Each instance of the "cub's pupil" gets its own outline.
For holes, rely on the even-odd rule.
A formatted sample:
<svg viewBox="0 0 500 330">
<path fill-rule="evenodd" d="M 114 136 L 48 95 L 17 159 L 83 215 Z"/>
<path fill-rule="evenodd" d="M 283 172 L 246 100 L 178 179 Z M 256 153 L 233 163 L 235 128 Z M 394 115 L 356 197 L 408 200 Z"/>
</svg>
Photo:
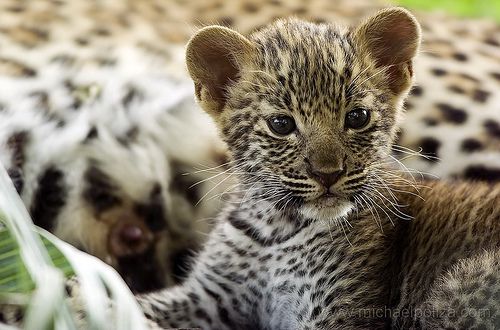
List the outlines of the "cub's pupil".
<svg viewBox="0 0 500 330">
<path fill-rule="evenodd" d="M 370 117 L 368 110 L 359 108 L 357 108 L 347 113 L 346 118 L 346 125 L 348 128 L 352 128 L 356 129 L 364 127 L 368 122 Z"/>
<path fill-rule="evenodd" d="M 296 126 L 294 121 L 293 118 L 286 116 L 281 116 L 277 117 L 274 117 L 268 120 L 268 124 L 271 130 L 275 133 L 279 135 L 287 135 L 291 133 L 295 130 Z"/>
</svg>

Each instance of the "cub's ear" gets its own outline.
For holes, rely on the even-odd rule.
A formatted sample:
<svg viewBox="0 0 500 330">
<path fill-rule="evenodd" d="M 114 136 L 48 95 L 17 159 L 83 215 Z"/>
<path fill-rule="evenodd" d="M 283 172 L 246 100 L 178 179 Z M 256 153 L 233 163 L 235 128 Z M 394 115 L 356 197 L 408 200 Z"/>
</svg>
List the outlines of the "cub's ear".
<svg viewBox="0 0 500 330">
<path fill-rule="evenodd" d="M 377 13 L 358 26 L 355 31 L 355 37 L 358 44 L 363 50 L 368 52 L 375 61 L 377 67 L 383 68 L 386 67 L 389 78 L 389 86 L 395 94 L 401 93 L 410 87 L 413 74 L 412 67 L 412 60 L 417 53 L 419 47 L 421 36 L 420 26 L 416 19 L 410 12 L 402 8 L 396 7 L 382 10 Z"/>
<path fill-rule="evenodd" d="M 188 43 L 186 53 L 186 60 L 189 73 L 195 84 L 196 95 L 202 107 L 212 116 L 216 116 L 220 113 L 226 102 L 227 98 L 227 90 L 231 83 L 235 81 L 239 78 L 242 64 L 249 58 L 254 49 L 251 42 L 246 38 L 237 32 L 228 28 L 220 26 L 210 26 L 202 29 L 195 34 Z"/>
</svg>

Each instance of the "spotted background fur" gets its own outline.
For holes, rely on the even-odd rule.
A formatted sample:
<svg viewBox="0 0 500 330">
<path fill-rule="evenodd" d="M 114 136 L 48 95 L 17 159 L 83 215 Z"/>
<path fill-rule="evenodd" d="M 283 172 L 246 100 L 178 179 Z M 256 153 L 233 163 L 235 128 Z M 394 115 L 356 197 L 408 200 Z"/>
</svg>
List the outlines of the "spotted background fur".
<svg viewBox="0 0 500 330">
<path fill-rule="evenodd" d="M 182 72 L 181 47 L 157 41 L 158 37 L 154 32 L 146 33 L 151 24 L 137 22 L 132 30 L 121 26 L 121 32 L 107 34 L 106 29 L 119 28 L 112 22 L 103 26 L 101 14 L 113 11 L 100 12 L 95 5 L 87 6 L 85 1 L 65 4 L 49 1 L 22 2 L 2 0 L 0 32 L 0 161 L 6 168 L 29 210 L 35 223 L 82 249 L 101 258 L 117 268 L 134 290 L 143 291 L 174 283 L 173 269 L 181 273 L 185 266 L 183 260 L 188 251 L 197 247 L 210 227 L 210 218 L 218 207 L 218 200 L 198 202 L 214 185 L 202 183 L 189 190 L 191 185 L 214 174 L 217 170 L 186 175 L 197 170 L 218 165 L 224 157 L 224 148 L 218 141 L 214 128 L 206 117 L 198 111 L 192 96 L 194 90 Z M 163 45 L 163 51 L 153 48 L 154 44 Z M 190 131 L 197 133 L 188 137 Z"/>
<path fill-rule="evenodd" d="M 184 69 L 183 46 L 196 28 L 211 23 L 221 23 L 247 33 L 277 18 L 293 15 L 317 22 L 354 22 L 385 3 L 365 0 L 328 1 L 324 0 L 309 1 L 307 5 L 300 1 L 115 1 L 3 0 L 0 4 L 0 160 L 5 166 L 37 223 L 79 247 L 99 256 L 118 267 L 118 261 L 109 251 L 112 228 L 122 217 L 152 234 L 144 236 L 133 254 L 140 257 L 126 261 L 121 267 L 128 270 L 136 261 L 162 259 L 149 272 L 154 279 L 160 268 L 170 272 L 167 257 L 148 252 L 148 259 L 141 253 L 153 242 L 156 250 L 175 252 L 197 244 L 209 227 L 204 221 L 192 222 L 193 218 L 204 219 L 212 215 L 217 206 L 215 197 L 192 207 L 222 176 L 197 186 L 198 190 L 187 190 L 194 183 L 217 173 L 212 171 L 189 176 L 177 175 L 220 163 L 222 147 L 215 147 L 215 134 L 206 117 L 197 111 L 192 99 L 192 88 Z M 407 112 L 399 144 L 442 159 L 410 157 L 404 161 L 408 166 L 443 177 L 462 177 L 494 181 L 500 177 L 500 115 L 498 111 L 500 78 L 500 41 L 498 25 L 486 20 L 467 20 L 426 13 L 417 16 L 423 24 L 424 43 L 415 65 L 417 83 L 406 105 Z M 144 226 L 148 213 L 155 214 L 153 222 L 161 223 L 160 208 L 164 211 L 167 225 L 159 232 L 162 225 Z M 187 140 L 185 132 L 200 134 Z M 213 197 L 226 188 L 208 194 Z"/>
</svg>

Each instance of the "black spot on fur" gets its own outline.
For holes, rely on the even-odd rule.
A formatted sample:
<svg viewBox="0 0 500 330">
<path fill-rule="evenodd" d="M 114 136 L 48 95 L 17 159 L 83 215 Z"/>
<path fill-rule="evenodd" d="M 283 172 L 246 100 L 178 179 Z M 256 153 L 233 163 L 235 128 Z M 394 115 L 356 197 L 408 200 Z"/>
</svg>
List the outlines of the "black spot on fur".
<svg viewBox="0 0 500 330">
<path fill-rule="evenodd" d="M 199 191 L 199 185 L 195 185 L 200 179 L 193 176 L 195 175 L 186 173 L 186 170 L 184 170 L 180 167 L 173 163 L 173 171 L 175 174 L 173 179 L 171 183 L 171 188 L 182 195 L 194 206 L 199 201 L 201 197 Z"/>
<path fill-rule="evenodd" d="M 466 168 L 464 175 L 465 178 L 475 180 L 481 180 L 490 182 L 499 181 L 500 181 L 500 168 L 497 169 L 493 168 L 488 168 L 482 165 L 473 165 L 475 166 L 470 166 Z"/>
<path fill-rule="evenodd" d="M 467 119 L 467 113 L 462 109 L 456 108 L 450 105 L 442 103 L 439 103 L 437 106 L 439 110 L 443 113 L 444 119 L 452 123 L 459 124 L 460 124 L 464 123 Z"/>
<path fill-rule="evenodd" d="M 500 42 L 492 38 L 488 38 L 484 40 L 485 43 L 492 46 L 500 47 Z"/>
<path fill-rule="evenodd" d="M 80 46 L 86 46 L 90 43 L 89 42 L 88 38 L 84 37 L 79 37 L 75 39 L 75 43 Z"/>
<path fill-rule="evenodd" d="M 248 12 L 249 13 L 255 13 L 259 10 L 259 6 L 253 3 L 244 3 L 243 6 L 244 11 Z"/>
<path fill-rule="evenodd" d="M 412 103 L 407 100 L 406 99 L 403 106 L 405 110 L 410 110 L 414 108 L 414 107 L 413 103 Z"/>
<path fill-rule="evenodd" d="M 495 138 L 500 139 L 500 124 L 497 122 L 493 120 L 489 119 L 484 122 L 484 126 L 486 130 L 489 135 Z"/>
<path fill-rule="evenodd" d="M 28 94 L 29 97 L 35 99 L 36 101 L 37 107 L 43 108 L 41 109 L 46 112 L 46 117 L 50 119 L 50 113 L 49 115 L 50 109 L 50 104 L 49 95 L 50 94 L 45 91 L 40 90 L 36 90 Z"/>
<path fill-rule="evenodd" d="M 468 60 L 468 56 L 466 54 L 459 52 L 457 52 L 452 55 L 455 60 L 462 62 L 464 62 Z"/>
<path fill-rule="evenodd" d="M 88 132 L 84 140 L 84 142 L 87 142 L 98 137 L 98 131 L 96 127 L 94 126 L 92 126 Z"/>
<path fill-rule="evenodd" d="M 485 103 L 488 99 L 491 93 L 487 91 L 479 89 L 475 89 L 477 90 L 474 90 L 472 98 L 473 98 L 473 100 L 481 103 Z"/>
<path fill-rule="evenodd" d="M 34 77 L 37 75 L 37 71 L 33 69 L 18 61 L 4 58 L 0 57 L 0 63 L 4 64 L 4 63 L 9 67 L 13 68 L 14 72 L 15 72 L 14 75 L 18 77 L 30 77 L 28 78 Z"/>
<path fill-rule="evenodd" d="M 465 94 L 466 91 L 461 87 L 457 85 L 450 85 L 449 87 L 448 85 L 448 90 L 449 90 L 455 93 L 460 94 Z"/>
<path fill-rule="evenodd" d="M 110 33 L 109 29 L 102 27 L 98 27 L 94 29 L 93 32 L 95 35 L 103 37 L 109 36 L 111 35 L 111 31 Z"/>
<path fill-rule="evenodd" d="M 472 152 L 479 151 L 483 148 L 483 144 L 479 141 L 475 139 L 471 138 L 470 138 L 463 140 L 463 141 L 461 145 L 461 149 L 466 152 Z"/>
<path fill-rule="evenodd" d="M 41 39 L 48 42 L 49 36 L 50 38 L 49 31 L 45 29 L 40 26 L 36 27 L 29 28 L 29 31 L 37 36 L 37 38 Z"/>
<path fill-rule="evenodd" d="M 72 56 L 67 54 L 58 54 L 60 55 L 55 55 L 55 56 L 51 58 L 50 62 L 53 63 L 57 64 L 62 66 L 69 67 L 74 65 L 76 60 L 75 57 Z"/>
<path fill-rule="evenodd" d="M 102 56 L 98 56 L 100 57 L 95 57 L 94 61 L 100 66 L 103 67 L 112 67 L 116 65 L 117 61 L 115 58 L 106 57 Z"/>
<path fill-rule="evenodd" d="M 147 226 L 153 231 L 159 231 L 164 229 L 167 225 L 165 214 L 165 208 L 163 199 L 161 186 L 157 183 L 153 188 L 150 194 L 150 198 L 149 202 L 145 203 L 141 203 L 136 205 L 135 210 L 138 215 L 143 218 Z"/>
<path fill-rule="evenodd" d="M 137 126 L 132 126 L 132 127 L 128 129 L 126 133 L 122 136 L 117 138 L 118 141 L 124 146 L 128 146 L 128 145 L 136 140 L 139 133 L 139 130 Z"/>
<path fill-rule="evenodd" d="M 426 125 L 431 127 L 436 126 L 437 126 L 438 122 L 439 121 L 433 118 L 431 118 L 425 117 L 427 118 L 423 118 L 422 120 Z"/>
<path fill-rule="evenodd" d="M 70 284 L 68 283 L 66 283 L 64 287 L 66 294 L 68 297 L 72 297 L 73 295 L 72 289 Z"/>
<path fill-rule="evenodd" d="M 54 222 L 65 203 L 65 198 L 67 194 L 67 188 L 64 179 L 64 175 L 62 171 L 56 167 L 50 165 L 38 178 L 38 184 L 32 200 L 31 215 L 35 224 L 49 231 L 53 229 Z"/>
<path fill-rule="evenodd" d="M 15 13 L 21 13 L 25 11 L 25 7 L 24 7 L 21 5 L 13 5 L 11 6 L 6 8 L 6 10 Z"/>
<path fill-rule="evenodd" d="M 318 306 L 317 306 L 312 310 L 311 315 L 311 319 L 313 319 L 317 317 L 323 309 L 324 308 L 322 308 Z"/>
<path fill-rule="evenodd" d="M 211 325 L 212 321 L 210 317 L 205 311 L 201 309 L 197 309 L 195 312 L 195 316 L 200 319 L 204 320 Z"/>
<path fill-rule="evenodd" d="M 419 86 L 413 86 L 413 87 L 410 92 L 410 95 L 417 96 L 421 96 L 423 93 L 423 88 Z"/>
<path fill-rule="evenodd" d="M 250 223 L 247 221 L 239 218 L 237 212 L 233 211 L 228 217 L 229 223 L 234 227 L 239 230 L 248 237 L 257 243 L 263 246 L 269 246 L 278 243 L 282 243 L 292 238 L 313 222 L 310 220 L 304 221 L 304 223 L 293 231 L 285 235 L 280 235 L 274 231 L 269 235 L 265 236 Z"/>
<path fill-rule="evenodd" d="M 7 172 L 16 189 L 16 190 L 20 195 L 22 193 L 24 186 L 24 182 L 23 173 L 21 169 L 17 167 L 12 167 L 7 170 Z"/>
<path fill-rule="evenodd" d="M 84 174 L 84 181 L 86 186 L 83 192 L 83 198 L 93 207 L 95 212 L 98 214 L 120 204 L 121 203 L 120 199 L 116 196 L 116 191 L 117 189 L 111 178 L 95 166 L 91 165 Z"/>
<path fill-rule="evenodd" d="M 7 147 L 12 153 L 11 157 L 12 165 L 15 167 L 22 168 L 24 164 L 25 160 L 25 148 L 28 142 L 29 142 L 30 136 L 28 131 L 22 130 L 23 131 L 18 131 L 9 136 L 7 140 Z"/>
<path fill-rule="evenodd" d="M 479 83 L 480 81 L 479 79 L 469 74 L 465 73 L 460 73 L 459 76 L 472 82 Z"/>
<path fill-rule="evenodd" d="M 437 68 L 435 68 L 430 71 L 436 76 L 443 76 L 447 74 L 447 73 L 448 72 L 443 69 Z"/>
<path fill-rule="evenodd" d="M 175 278 L 179 283 L 187 277 L 187 275 L 191 268 L 194 255 L 195 255 L 194 250 L 184 249 L 177 252 L 173 255 L 171 259 L 172 267 L 172 273 Z"/>
<path fill-rule="evenodd" d="M 132 102 L 136 102 L 142 100 L 144 97 L 143 93 L 139 91 L 136 87 L 132 86 L 128 86 L 127 90 L 125 94 L 122 99 L 122 105 L 126 108 L 128 108 Z"/>
<path fill-rule="evenodd" d="M 424 158 L 428 161 L 432 162 L 436 162 L 438 159 L 437 160 L 438 154 L 438 150 L 441 144 L 439 141 L 434 138 L 430 137 L 425 137 L 420 141 L 419 146 L 422 150 L 422 154 L 429 157 L 430 158 Z"/>
<path fill-rule="evenodd" d="M 493 72 L 489 74 L 495 79 L 499 81 L 500 81 L 500 72 Z"/>
</svg>

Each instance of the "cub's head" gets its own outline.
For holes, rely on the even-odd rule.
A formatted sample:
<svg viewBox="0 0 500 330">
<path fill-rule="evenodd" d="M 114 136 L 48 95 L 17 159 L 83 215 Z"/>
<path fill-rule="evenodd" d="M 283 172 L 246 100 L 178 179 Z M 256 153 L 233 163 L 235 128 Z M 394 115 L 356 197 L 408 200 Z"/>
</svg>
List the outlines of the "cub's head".
<svg viewBox="0 0 500 330">
<path fill-rule="evenodd" d="M 229 147 L 237 172 L 245 188 L 256 190 L 272 202 L 297 208 L 304 216 L 327 220 L 345 215 L 352 207 L 355 200 L 367 189 L 376 185 L 378 167 L 385 161 L 396 132 L 403 100 L 412 84 L 412 61 L 417 52 L 420 39 L 420 28 L 414 17 L 406 9 L 393 8 L 380 11 L 353 29 L 329 24 L 312 24 L 295 19 L 281 20 L 247 37 L 225 27 L 211 26 L 200 30 L 191 40 L 187 48 L 187 66 L 196 88 L 196 95 L 202 107 L 213 117 Z"/>
</svg>

